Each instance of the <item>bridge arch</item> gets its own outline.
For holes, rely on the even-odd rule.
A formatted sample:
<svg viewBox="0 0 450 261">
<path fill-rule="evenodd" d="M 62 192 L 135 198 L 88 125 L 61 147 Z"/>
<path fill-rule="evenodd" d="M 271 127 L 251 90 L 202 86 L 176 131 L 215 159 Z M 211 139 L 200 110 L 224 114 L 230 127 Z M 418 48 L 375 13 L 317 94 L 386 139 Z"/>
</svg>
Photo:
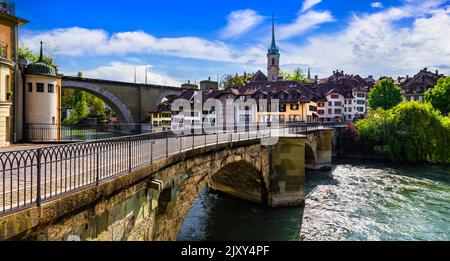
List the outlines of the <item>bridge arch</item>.
<svg viewBox="0 0 450 261">
<path fill-rule="evenodd" d="M 211 189 L 239 198 L 247 200 L 252 202 L 265 204 L 267 197 L 267 189 L 262 174 L 255 165 L 247 161 L 243 160 L 241 161 L 235 162 L 228 164 L 215 173 L 211 174 L 211 180 L 208 185 Z"/>
<path fill-rule="evenodd" d="M 174 95 L 178 96 L 183 92 L 181 91 L 166 91 L 164 92 L 159 96 L 156 104 L 160 104 L 164 99 L 165 98 L 169 96 Z"/>
<path fill-rule="evenodd" d="M 134 121 L 131 112 L 123 102 L 113 94 L 107 90 L 95 84 L 89 82 L 75 81 L 70 81 L 65 80 L 62 85 L 62 89 L 76 89 L 85 91 L 96 96 L 100 98 L 110 107 L 118 114 L 119 120 L 123 123 L 133 123 Z"/>
<path fill-rule="evenodd" d="M 189 166 L 187 170 L 181 171 L 175 178 L 172 174 L 170 179 L 164 178 L 165 175 L 162 172 L 161 179 L 166 186 L 161 191 L 158 201 L 158 210 L 155 218 L 156 222 L 155 240 L 175 240 L 185 220 L 195 201 L 206 187 L 219 192 L 235 197 L 257 203 L 266 204 L 268 196 L 269 178 L 269 171 L 263 160 L 268 162 L 268 155 L 266 150 L 262 148 L 257 144 L 250 146 L 216 152 L 212 154 L 206 154 L 200 159 L 194 160 L 193 165 Z"/>
</svg>

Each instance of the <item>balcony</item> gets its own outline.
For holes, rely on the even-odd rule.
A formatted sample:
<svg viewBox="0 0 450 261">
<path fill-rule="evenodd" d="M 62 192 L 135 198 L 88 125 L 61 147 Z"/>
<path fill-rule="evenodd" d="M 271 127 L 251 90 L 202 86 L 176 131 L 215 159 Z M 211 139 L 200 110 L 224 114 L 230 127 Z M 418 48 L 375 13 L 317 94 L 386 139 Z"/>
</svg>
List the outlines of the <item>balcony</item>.
<svg viewBox="0 0 450 261">
<path fill-rule="evenodd" d="M 0 4 L 0 12 L 3 13 L 14 16 L 15 14 L 15 3 L 7 3 L 7 1 L 6 0 L 2 0 Z"/>
</svg>

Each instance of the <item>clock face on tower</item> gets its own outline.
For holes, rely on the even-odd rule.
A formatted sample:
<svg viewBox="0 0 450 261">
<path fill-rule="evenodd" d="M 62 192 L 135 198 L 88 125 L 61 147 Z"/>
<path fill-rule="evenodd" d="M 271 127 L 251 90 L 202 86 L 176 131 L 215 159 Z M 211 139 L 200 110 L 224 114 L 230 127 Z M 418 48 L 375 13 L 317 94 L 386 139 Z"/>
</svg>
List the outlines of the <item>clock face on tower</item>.
<svg viewBox="0 0 450 261">
<path fill-rule="evenodd" d="M 271 69 L 272 72 L 276 72 L 277 70 L 278 69 L 274 66 L 272 66 Z"/>
</svg>

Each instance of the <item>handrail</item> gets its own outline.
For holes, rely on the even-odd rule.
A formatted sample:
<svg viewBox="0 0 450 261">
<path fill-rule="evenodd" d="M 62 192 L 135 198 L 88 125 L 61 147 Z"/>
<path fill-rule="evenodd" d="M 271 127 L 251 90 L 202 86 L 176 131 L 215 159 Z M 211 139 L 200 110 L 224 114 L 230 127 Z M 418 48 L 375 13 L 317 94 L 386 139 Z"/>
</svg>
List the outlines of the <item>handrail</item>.
<svg viewBox="0 0 450 261">
<path fill-rule="evenodd" d="M 199 134 L 176 135 L 170 132 L 151 133 L 62 145 L 50 146 L 34 149 L 0 152 L 0 215 L 37 205 L 61 195 L 69 193 L 91 185 L 97 185 L 104 180 L 122 174 L 129 173 L 134 169 L 153 164 L 155 162 L 189 150 L 222 144 L 231 144 L 239 141 L 266 138 L 276 134 L 275 128 L 259 128 L 255 126 L 248 126 L 242 131 L 243 125 L 236 130 L 220 131 L 210 133 L 206 130 L 197 130 Z M 324 127 L 320 125 L 311 125 L 305 124 L 296 126 L 282 125 L 277 130 L 283 130 L 283 134 L 298 134 L 304 131 L 315 130 Z"/>
</svg>

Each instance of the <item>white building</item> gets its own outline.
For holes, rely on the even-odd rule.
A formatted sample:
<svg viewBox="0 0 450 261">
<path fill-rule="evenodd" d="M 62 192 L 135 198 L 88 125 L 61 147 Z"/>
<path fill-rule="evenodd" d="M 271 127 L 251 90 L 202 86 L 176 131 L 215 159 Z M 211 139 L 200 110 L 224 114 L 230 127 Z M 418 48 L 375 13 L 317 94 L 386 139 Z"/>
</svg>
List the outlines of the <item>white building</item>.
<svg viewBox="0 0 450 261">
<path fill-rule="evenodd" d="M 38 61 L 27 66 L 25 72 L 25 97 L 24 101 L 25 107 L 25 125 L 28 126 L 28 140 L 41 140 L 45 141 L 54 140 L 58 140 L 59 132 L 59 128 L 52 127 L 60 123 L 60 114 L 59 110 L 60 100 L 60 80 L 57 74 L 56 68 L 44 61 L 42 47 L 42 41 L 41 43 L 40 57 Z M 33 125 L 41 125 L 40 130 L 33 130 Z M 44 128 L 45 131 L 42 131 L 42 127 L 48 125 L 48 128 Z"/>
</svg>

